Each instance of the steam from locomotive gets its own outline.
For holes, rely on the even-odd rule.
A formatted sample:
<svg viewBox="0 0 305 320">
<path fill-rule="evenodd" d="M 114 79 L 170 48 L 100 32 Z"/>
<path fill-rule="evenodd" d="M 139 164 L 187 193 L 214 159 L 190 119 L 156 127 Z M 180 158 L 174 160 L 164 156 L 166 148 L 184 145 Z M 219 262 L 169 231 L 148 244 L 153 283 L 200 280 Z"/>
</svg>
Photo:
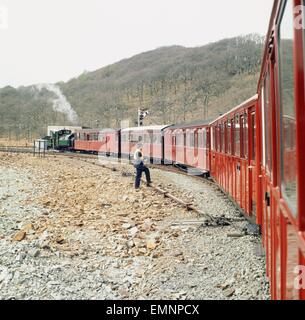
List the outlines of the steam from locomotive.
<svg viewBox="0 0 305 320">
<path fill-rule="evenodd" d="M 43 89 L 45 89 L 55 94 L 56 98 L 52 101 L 53 103 L 53 110 L 59 112 L 63 113 L 67 115 L 67 119 L 73 124 L 78 124 L 79 120 L 78 115 L 62 92 L 60 88 L 56 85 L 52 84 L 39 84 L 35 87 L 40 91 Z"/>
</svg>

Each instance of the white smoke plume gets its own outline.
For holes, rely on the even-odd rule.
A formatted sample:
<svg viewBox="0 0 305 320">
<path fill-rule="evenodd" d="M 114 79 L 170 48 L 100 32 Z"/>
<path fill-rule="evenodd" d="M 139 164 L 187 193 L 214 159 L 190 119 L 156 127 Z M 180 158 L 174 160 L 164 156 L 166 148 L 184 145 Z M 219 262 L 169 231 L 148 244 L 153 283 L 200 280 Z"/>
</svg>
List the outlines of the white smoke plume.
<svg viewBox="0 0 305 320">
<path fill-rule="evenodd" d="M 39 91 L 40 91 L 44 88 L 49 91 L 53 93 L 58 97 L 52 101 L 53 103 L 53 110 L 59 112 L 63 113 L 67 115 L 68 120 L 74 124 L 78 124 L 79 120 L 78 116 L 77 114 L 61 91 L 59 87 L 53 84 L 39 84 L 37 85 L 36 86 Z"/>
</svg>

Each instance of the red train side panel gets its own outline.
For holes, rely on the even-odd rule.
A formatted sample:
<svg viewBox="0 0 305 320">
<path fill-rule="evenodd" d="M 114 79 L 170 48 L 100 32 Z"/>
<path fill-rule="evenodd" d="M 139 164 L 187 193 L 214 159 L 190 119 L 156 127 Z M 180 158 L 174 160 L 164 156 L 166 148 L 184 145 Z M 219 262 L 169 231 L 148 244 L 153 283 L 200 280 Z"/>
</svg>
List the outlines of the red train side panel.
<svg viewBox="0 0 305 320">
<path fill-rule="evenodd" d="M 209 172 L 209 127 L 208 123 L 198 122 L 187 125 L 175 126 L 170 127 L 165 130 L 164 139 L 165 144 L 164 147 L 164 162 L 168 165 L 173 163 L 182 165 L 191 169 L 197 169 L 198 173 L 205 173 Z"/>
<path fill-rule="evenodd" d="M 75 136 L 74 149 L 77 151 L 96 153 L 102 154 L 110 156 L 120 156 L 120 131 L 118 130 L 106 129 L 108 130 L 93 130 L 80 130 L 76 132 Z"/>
<path fill-rule="evenodd" d="M 257 102 L 258 96 L 256 95 L 231 111 L 214 121 L 211 125 L 211 174 L 214 179 L 222 188 L 225 192 L 229 194 L 246 214 L 256 223 L 257 219 L 256 202 L 257 204 L 256 189 L 257 173 L 256 166 L 256 118 Z"/>
<path fill-rule="evenodd" d="M 297 27 L 295 23 L 297 16 L 304 13 L 304 1 L 298 0 L 291 1 L 275 0 L 267 36 L 261 74 L 258 87 L 259 97 L 257 138 L 260 142 L 261 148 L 258 152 L 259 169 L 259 178 L 257 186 L 258 209 L 261 219 L 264 246 L 266 250 L 267 271 L 271 284 L 271 294 L 273 299 L 305 299 L 305 267 L 304 263 L 305 247 L 305 196 L 305 135 L 304 60 L 304 30 Z"/>
<path fill-rule="evenodd" d="M 127 158 L 132 159 L 134 153 L 139 143 L 143 144 L 143 156 L 148 159 L 157 163 L 162 163 L 164 156 L 164 129 L 169 126 L 148 126 L 146 127 L 141 127 L 129 128 L 121 130 L 121 153 L 123 158 Z"/>
</svg>

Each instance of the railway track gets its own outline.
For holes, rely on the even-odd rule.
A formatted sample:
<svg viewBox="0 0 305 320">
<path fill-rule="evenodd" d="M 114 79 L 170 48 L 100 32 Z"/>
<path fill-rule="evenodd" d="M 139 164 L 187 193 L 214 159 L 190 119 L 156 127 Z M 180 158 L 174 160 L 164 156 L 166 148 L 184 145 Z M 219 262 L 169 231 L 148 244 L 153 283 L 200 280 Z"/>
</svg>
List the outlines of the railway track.
<svg viewBox="0 0 305 320">
<path fill-rule="evenodd" d="M 165 197 L 170 199 L 186 209 L 187 211 L 191 211 L 197 213 L 198 217 L 202 217 L 206 219 L 205 221 L 197 221 L 197 223 L 202 223 L 209 227 L 220 227 L 229 226 L 236 222 L 241 222 L 246 219 L 236 218 L 235 219 L 223 217 L 214 217 L 211 215 L 198 209 L 194 204 L 186 202 L 177 197 L 170 192 L 152 184 L 150 187 Z M 89 164 L 100 167 L 108 169 L 112 171 L 119 171 L 117 167 L 113 166 L 108 166 L 104 164 L 99 163 L 90 161 L 91 160 L 96 160 L 99 158 L 95 155 L 88 155 L 68 154 L 64 154 L 72 159 L 76 159 Z M 150 167 L 156 169 L 164 171 L 169 172 L 177 173 L 190 176 L 186 172 L 182 171 L 175 167 L 158 165 L 150 165 Z M 215 185 L 215 183 L 213 182 L 198 176 L 193 177 L 202 181 Z M 123 169 L 120 174 L 125 175 L 133 176 L 135 174 L 130 172 L 126 173 Z M 117 163 L 122 164 L 129 164 L 129 161 L 125 161 L 124 159 L 120 159 Z"/>
<path fill-rule="evenodd" d="M 17 146 L 0 146 L 0 152 L 11 153 L 33 153 L 33 147 Z"/>
</svg>

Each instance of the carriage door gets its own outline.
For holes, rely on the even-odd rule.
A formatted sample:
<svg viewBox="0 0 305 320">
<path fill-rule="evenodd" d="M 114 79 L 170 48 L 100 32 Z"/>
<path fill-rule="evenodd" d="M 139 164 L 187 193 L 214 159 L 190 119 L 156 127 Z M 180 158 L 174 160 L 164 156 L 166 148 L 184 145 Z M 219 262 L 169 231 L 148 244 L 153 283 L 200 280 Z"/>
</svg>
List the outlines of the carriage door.
<svg viewBox="0 0 305 320">
<path fill-rule="evenodd" d="M 250 206 L 250 211 L 249 211 L 251 216 L 256 216 L 257 195 L 256 186 L 257 181 L 256 180 L 256 125 L 256 118 L 255 107 L 254 107 L 250 109 L 249 118 L 249 157 L 250 161 L 249 172 L 249 184 L 250 190 L 249 194 L 250 198 L 249 200 Z"/>
</svg>

